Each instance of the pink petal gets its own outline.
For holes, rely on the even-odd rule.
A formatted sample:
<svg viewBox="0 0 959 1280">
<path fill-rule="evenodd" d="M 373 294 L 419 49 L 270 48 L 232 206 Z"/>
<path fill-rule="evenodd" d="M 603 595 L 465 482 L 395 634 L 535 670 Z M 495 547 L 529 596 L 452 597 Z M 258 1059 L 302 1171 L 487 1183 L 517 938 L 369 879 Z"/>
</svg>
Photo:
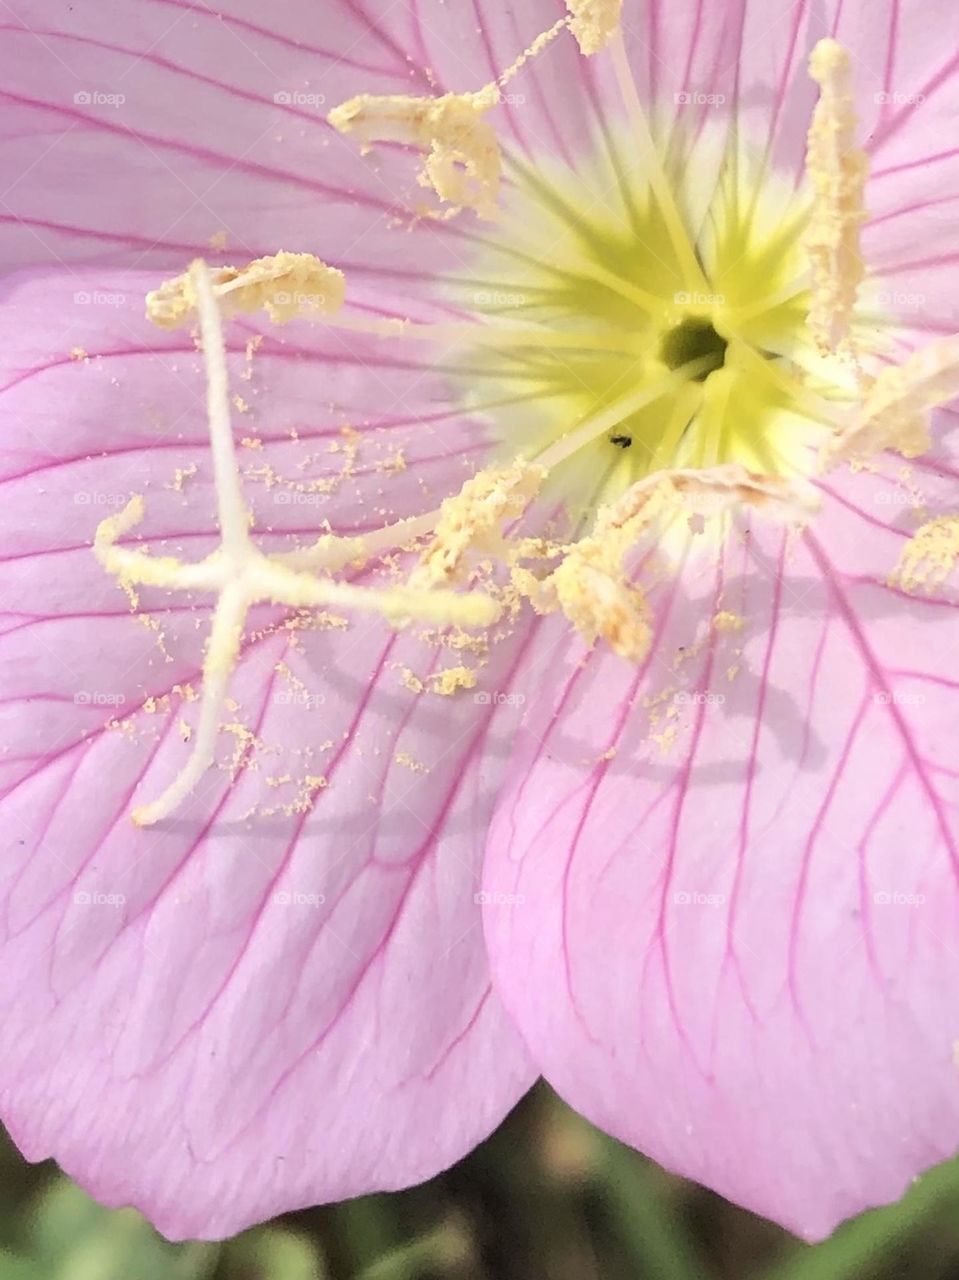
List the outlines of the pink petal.
<svg viewBox="0 0 959 1280">
<path fill-rule="evenodd" d="M 325 123 L 328 110 L 357 93 L 430 93 L 427 76 L 380 26 L 347 0 L 289 4 L 265 21 L 261 5 L 241 0 L 215 10 L 174 0 L 143 0 L 135 6 L 108 0 L 93 10 L 15 0 L 0 16 L 0 167 L 11 179 L 0 199 L 0 266 L 91 260 L 125 267 L 181 264 L 226 238 L 225 261 L 286 250 L 310 250 L 357 271 L 383 268 L 415 290 L 427 259 L 434 269 L 460 260 L 459 232 L 425 220 L 415 224 L 398 262 L 396 218 L 409 224 L 411 201 L 423 201 L 410 155 L 396 149 L 379 149 L 373 163 Z"/>
<path fill-rule="evenodd" d="M 209 603 L 154 590 L 141 598 L 157 629 L 145 628 L 89 550 L 95 524 L 137 492 L 145 494 L 150 545 L 195 559 L 214 544 L 200 366 L 189 336 L 156 334 L 141 318 L 143 290 L 154 277 L 79 272 L 15 284 L 2 312 L 4 549 L 0 578 L 0 705 L 3 921 L 0 1004 L 6 1036 L 0 1086 L 10 1131 L 31 1159 L 51 1155 L 104 1203 L 138 1205 L 168 1236 L 218 1237 L 288 1208 L 422 1180 L 453 1162 L 489 1132 L 530 1083 L 528 1059 L 490 987 L 476 901 L 478 846 L 507 757 L 512 705 L 461 695 L 414 697 L 403 681 L 464 659 L 357 617 L 345 629 L 262 632 L 249 640 L 235 681 L 236 719 L 261 741 L 233 782 L 218 768 L 175 818 L 147 832 L 130 824 L 130 799 L 156 796 L 186 756 L 177 722 L 194 722 L 196 707 L 170 691 L 198 677 Z M 235 424 L 265 447 L 241 451 L 245 464 L 307 481 L 339 475 L 360 430 L 356 458 L 329 496 L 247 478 L 259 530 L 314 536 L 323 520 L 354 529 L 409 514 L 454 489 L 482 453 L 482 434 L 450 412 L 451 394 L 438 375 L 382 343 L 345 348 L 341 338 L 300 325 L 269 332 L 243 381 L 245 332 L 232 332 L 234 387 L 252 406 Z M 528 638 L 520 632 L 494 648 L 476 689 L 505 691 Z M 251 807 L 295 806 L 305 774 L 328 779 L 311 812 L 247 815 Z M 104 728 L 109 715 L 130 718 L 122 730 Z M 175 470 L 198 466 L 177 488 Z M 222 734 L 225 761 L 238 739 Z M 408 470 L 391 468 L 400 449 Z"/>
<path fill-rule="evenodd" d="M 487 846 L 485 921 L 495 980 L 535 1059 L 566 1100 L 602 1127 L 677 1171 L 813 1239 L 850 1213 L 898 1197 L 916 1173 L 955 1152 L 959 1138 L 959 987 L 956 727 L 959 604 L 954 577 L 933 599 L 903 594 L 886 581 L 917 519 L 894 464 L 885 475 L 831 475 L 827 510 L 797 545 L 754 525 L 746 541 L 732 540 L 721 565 L 685 575 L 658 603 L 659 640 L 643 672 L 600 654 L 581 664 L 581 647 L 554 635 L 550 669 L 564 669 L 557 688 L 532 701 Z M 932 515 L 955 511 L 955 449 L 941 471 L 921 463 L 912 480 Z M 710 629 L 709 620 L 720 606 L 746 620 L 742 631 Z"/>
</svg>

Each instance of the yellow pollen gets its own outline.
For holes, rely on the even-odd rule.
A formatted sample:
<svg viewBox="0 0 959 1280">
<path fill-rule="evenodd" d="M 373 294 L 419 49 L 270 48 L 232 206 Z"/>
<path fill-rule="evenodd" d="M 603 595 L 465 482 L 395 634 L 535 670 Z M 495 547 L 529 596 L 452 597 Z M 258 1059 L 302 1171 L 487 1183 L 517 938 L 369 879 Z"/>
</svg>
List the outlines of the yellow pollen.
<svg viewBox="0 0 959 1280">
<path fill-rule="evenodd" d="M 430 677 L 430 687 L 434 692 L 443 696 L 451 696 L 462 689 L 473 689 L 477 682 L 477 676 L 475 670 L 464 666 L 458 666 L 444 669 Z"/>
<path fill-rule="evenodd" d="M 342 134 L 355 134 L 365 154 L 373 142 L 395 141 L 410 144 L 427 156 L 418 179 L 423 187 L 432 187 L 441 200 L 450 205 L 449 216 L 469 207 L 483 218 L 493 218 L 501 179 L 501 158 L 496 133 L 482 115 L 497 102 L 498 89 L 494 84 L 476 93 L 447 94 L 437 98 L 419 98 L 399 95 L 383 96 L 361 94 L 333 109 L 328 116 L 329 123 Z"/>
<path fill-rule="evenodd" d="M 579 45 L 581 52 L 587 56 L 593 55 L 606 47 L 618 31 L 621 18 L 622 0 L 566 0 L 567 9 L 572 18 L 570 28 Z"/>
<path fill-rule="evenodd" d="M 400 95 L 359 94 L 329 111 L 328 121 L 341 135 L 354 134 L 364 155 L 375 142 L 398 142 L 413 146 L 426 157 L 418 179 L 421 186 L 432 189 L 449 208 L 440 216 L 450 219 L 464 209 L 473 209 L 481 218 L 494 219 L 500 187 L 502 162 L 499 144 L 493 127 L 483 118 L 486 112 L 501 102 L 503 88 L 529 60 L 539 55 L 570 22 L 563 18 L 542 34 L 494 81 L 475 91 L 446 94 L 435 98 Z"/>
<path fill-rule="evenodd" d="M 253 260 L 243 268 L 221 267 L 210 272 L 215 296 L 225 314 L 252 313 L 263 308 L 274 323 L 285 323 L 301 313 L 330 315 L 340 310 L 345 298 L 345 280 L 342 272 L 323 263 L 312 254 L 281 251 L 274 255 Z M 192 270 L 165 282 L 157 289 L 146 295 L 146 317 L 161 328 L 173 330 L 188 322 L 197 310 L 198 302 Z"/>
<path fill-rule="evenodd" d="M 456 581 L 468 552 L 475 550 L 498 550 L 502 525 L 506 519 L 519 519 L 538 490 L 547 472 L 542 467 L 518 457 L 508 468 L 482 470 L 465 483 L 459 493 L 443 502 L 434 535 L 411 580 L 419 586 L 438 586 Z"/>
<path fill-rule="evenodd" d="M 557 604 L 569 621 L 590 645 L 602 637 L 617 655 L 633 662 L 640 662 L 648 652 L 652 636 L 649 608 L 642 591 L 630 585 L 622 568 L 622 556 L 627 548 L 612 539 L 599 540 L 587 538 L 576 543 L 548 580 L 548 585 L 555 593 Z"/>
<path fill-rule="evenodd" d="M 809 59 L 810 76 L 820 87 L 820 95 L 808 134 L 806 164 L 814 190 L 813 205 L 804 243 L 811 263 L 813 284 L 808 323 L 820 350 L 834 353 L 849 343 L 849 330 L 859 285 L 866 271 L 860 252 L 860 227 L 866 217 L 862 197 L 868 172 L 868 156 L 855 146 L 857 121 L 853 103 L 849 54 L 840 44 L 829 38 L 818 41 Z"/>
<path fill-rule="evenodd" d="M 931 410 L 947 403 L 959 393 L 959 335 L 933 342 L 913 353 L 899 366 L 890 366 L 882 370 L 866 393 L 853 419 L 829 445 L 824 459 L 829 465 L 852 457 L 868 457 L 890 448 L 908 458 L 924 454 L 930 448 L 929 415 Z"/>
<path fill-rule="evenodd" d="M 890 579 L 891 584 L 911 593 L 934 591 L 944 583 L 952 571 L 959 556 L 959 516 L 945 516 L 923 524 L 902 549 L 899 561 Z"/>
</svg>

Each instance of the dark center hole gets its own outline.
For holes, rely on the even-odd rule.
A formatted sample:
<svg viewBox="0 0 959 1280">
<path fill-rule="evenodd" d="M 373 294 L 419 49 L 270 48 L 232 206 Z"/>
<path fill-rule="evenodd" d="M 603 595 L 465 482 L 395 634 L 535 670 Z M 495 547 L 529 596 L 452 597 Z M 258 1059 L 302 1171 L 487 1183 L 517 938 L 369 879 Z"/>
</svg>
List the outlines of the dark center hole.
<svg viewBox="0 0 959 1280">
<path fill-rule="evenodd" d="M 690 317 L 684 320 L 665 334 L 660 344 L 660 357 L 665 365 L 671 370 L 695 360 L 711 356 L 711 363 L 694 377 L 696 381 L 705 381 L 709 373 L 723 367 L 727 343 L 708 320 Z"/>
</svg>

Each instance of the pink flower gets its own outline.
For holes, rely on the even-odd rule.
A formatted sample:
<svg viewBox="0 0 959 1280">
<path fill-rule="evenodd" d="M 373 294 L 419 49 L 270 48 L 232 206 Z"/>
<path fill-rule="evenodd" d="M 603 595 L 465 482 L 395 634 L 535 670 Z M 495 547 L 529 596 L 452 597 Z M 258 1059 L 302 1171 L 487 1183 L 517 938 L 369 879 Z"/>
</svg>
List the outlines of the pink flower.
<svg viewBox="0 0 959 1280">
<path fill-rule="evenodd" d="M 929 0 L 625 3 L 621 45 L 615 3 L 562 3 L 420 2 L 373 16 L 359 0 L 262 7 L 235 0 L 220 14 L 172 0 L 57 7 L 11 0 L 2 29 L 3 460 L 2 663 L 3 1116 L 29 1158 L 51 1156 L 105 1204 L 137 1204 L 168 1236 L 220 1237 L 284 1209 L 420 1181 L 467 1153 L 541 1074 L 590 1120 L 674 1169 L 812 1238 L 865 1206 L 888 1200 L 959 1143 L 959 864 L 955 752 L 959 462 L 949 401 L 959 388 L 955 330 L 959 12 Z M 212 469 L 201 361 L 188 326 L 163 332 L 143 318 L 143 297 L 199 257 L 240 266 L 280 251 L 314 254 L 345 274 L 346 307 L 270 284 L 272 305 L 313 314 L 282 328 L 258 311 L 225 321 L 237 467 L 228 456 L 211 300 L 203 317 L 219 483 Z M 213 603 L 258 557 L 263 578 L 203 657 Z M 306 549 L 324 533 L 367 539 L 331 578 Z M 425 515 L 418 568 L 389 525 Z M 559 22 L 549 41 L 500 84 L 503 69 Z M 204 706 L 215 733 L 216 768 L 202 758 Z M 210 284 L 196 267 L 179 299 Z"/>
</svg>

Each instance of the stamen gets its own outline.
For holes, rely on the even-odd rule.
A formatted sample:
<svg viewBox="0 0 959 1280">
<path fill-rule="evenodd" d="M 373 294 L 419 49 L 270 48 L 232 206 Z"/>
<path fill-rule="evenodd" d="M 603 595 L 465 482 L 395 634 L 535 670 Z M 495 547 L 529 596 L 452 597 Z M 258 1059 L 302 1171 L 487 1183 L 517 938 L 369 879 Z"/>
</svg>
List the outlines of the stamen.
<svg viewBox="0 0 959 1280">
<path fill-rule="evenodd" d="M 449 93 L 436 98 L 395 95 L 360 94 L 334 108 L 326 118 L 340 134 L 355 134 L 364 155 L 374 143 L 392 141 L 411 145 L 427 156 L 418 179 L 421 186 L 433 189 L 442 201 L 451 207 L 441 216 L 451 218 L 467 207 L 484 219 L 494 219 L 501 180 L 501 154 L 495 131 L 482 115 L 500 102 L 502 89 L 530 59 L 539 55 L 570 22 L 563 18 L 538 37 L 497 79 L 474 92 Z"/>
<path fill-rule="evenodd" d="M 207 405 L 220 530 L 220 545 L 199 564 L 184 564 L 172 557 L 155 557 L 115 545 L 144 517 L 144 499 L 135 496 L 120 513 L 101 521 L 93 540 L 97 560 L 129 590 L 136 584 L 171 588 L 212 590 L 219 593 L 203 665 L 203 686 L 199 725 L 187 763 L 159 799 L 134 810 L 133 819 L 146 826 L 167 817 L 182 803 L 214 760 L 217 736 L 231 676 L 239 659 L 246 617 L 253 604 L 269 603 L 302 609 L 329 605 L 375 611 L 401 627 L 415 619 L 445 626 L 490 627 L 501 616 L 501 606 L 486 594 L 417 589 L 413 586 L 370 588 L 314 577 L 297 566 L 297 561 L 341 565 L 370 554 L 374 539 L 320 538 L 313 548 L 279 557 L 266 556 L 257 549 L 249 535 L 249 514 L 241 492 L 229 412 L 229 394 L 218 299 L 207 266 L 198 260 L 183 279 L 199 320 L 208 384 Z M 382 530 L 392 542 L 424 532 L 422 517 Z"/>
<path fill-rule="evenodd" d="M 543 614 L 559 608 L 590 645 L 602 637 L 618 655 L 637 663 L 648 653 L 651 636 L 648 605 L 642 591 L 629 581 L 624 564 L 626 555 L 657 518 L 680 510 L 703 520 L 746 505 L 787 523 L 806 522 L 818 508 L 818 499 L 812 487 L 800 481 L 756 475 L 735 463 L 702 470 L 678 469 L 654 473 L 635 484 L 619 500 L 600 509 L 591 534 L 564 549 L 560 566 L 541 582 L 525 569 L 514 570 L 513 584 Z"/>
<path fill-rule="evenodd" d="M 910 355 L 902 365 L 884 368 L 866 393 L 856 415 L 829 446 L 824 458 L 827 467 L 855 456 L 868 457 L 890 448 L 908 458 L 919 456 L 931 447 L 929 416 L 931 410 L 947 403 L 959 394 L 959 334 L 933 342 Z"/>
<path fill-rule="evenodd" d="M 590 56 L 606 47 L 618 32 L 621 18 L 622 0 L 566 0 L 567 8 L 572 18 L 570 28 L 584 55 Z"/>
<path fill-rule="evenodd" d="M 518 458 L 507 468 L 481 471 L 464 484 L 459 493 L 442 504 L 434 536 L 411 580 L 411 584 L 433 587 L 456 581 L 468 551 L 476 549 L 499 550 L 499 533 L 506 518 L 518 519 L 536 494 L 547 473 L 543 467 Z"/>
<path fill-rule="evenodd" d="M 652 636 L 649 606 L 642 591 L 628 582 L 621 562 L 628 548 L 624 540 L 608 538 L 601 540 L 586 538 L 576 543 L 547 581 L 546 590 L 555 593 L 556 604 L 590 646 L 603 637 L 617 655 L 633 662 L 641 662 L 648 652 Z M 543 604 L 534 600 L 534 606 L 545 612 Z"/>
<path fill-rule="evenodd" d="M 820 95 L 808 134 L 806 164 L 814 189 L 814 201 L 804 244 L 810 259 L 813 279 L 812 299 L 808 322 L 820 350 L 833 353 L 849 345 L 849 330 L 859 285 L 866 271 L 860 252 L 860 228 L 866 217 L 862 195 L 868 172 L 868 156 L 855 147 L 857 122 L 851 87 L 850 56 L 834 39 L 819 40 L 809 60 L 809 74 L 820 86 Z"/>
<path fill-rule="evenodd" d="M 345 294 L 345 280 L 342 272 L 323 263 L 312 254 L 281 251 L 274 255 L 253 260 L 243 268 L 219 267 L 212 274 L 212 291 L 227 314 L 252 313 L 263 308 L 274 323 L 284 323 L 301 313 L 332 315 L 342 307 Z M 146 316 L 157 326 L 171 331 L 187 323 L 197 310 L 195 277 L 192 271 L 164 282 L 158 289 L 146 295 Z"/>
<path fill-rule="evenodd" d="M 482 218 L 493 219 L 501 180 L 501 160 L 498 141 L 492 126 L 481 117 L 497 101 L 498 89 L 494 84 L 475 93 L 447 94 L 437 98 L 419 98 L 399 95 L 381 96 L 360 94 L 330 111 L 328 121 L 341 134 L 356 134 L 364 155 L 374 142 L 395 141 L 409 144 L 427 155 L 418 180 L 422 186 L 432 188 L 443 202 L 450 203 L 449 217 L 468 207 Z"/>
<path fill-rule="evenodd" d="M 959 558 L 959 519 L 955 516 L 943 516 L 923 524 L 902 549 L 898 563 L 890 578 L 891 584 L 911 593 L 932 593 L 942 586 L 950 576 Z"/>
</svg>

